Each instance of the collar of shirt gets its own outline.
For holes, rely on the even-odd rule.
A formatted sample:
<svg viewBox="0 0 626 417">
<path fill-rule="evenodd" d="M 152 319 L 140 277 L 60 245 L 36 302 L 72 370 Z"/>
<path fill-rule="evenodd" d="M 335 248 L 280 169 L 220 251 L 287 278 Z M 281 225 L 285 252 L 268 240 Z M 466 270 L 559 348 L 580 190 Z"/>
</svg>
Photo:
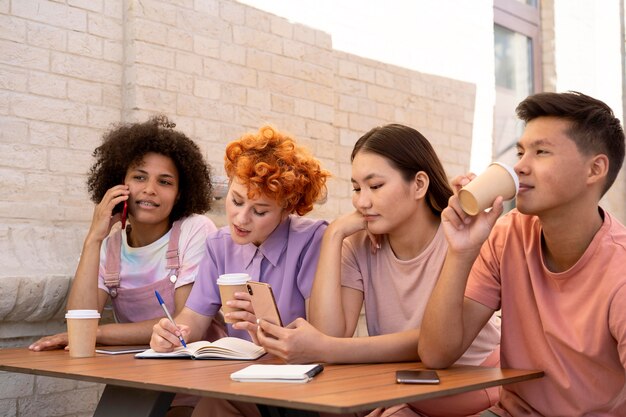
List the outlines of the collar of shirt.
<svg viewBox="0 0 626 417">
<path fill-rule="evenodd" d="M 275 267 L 276 267 L 280 257 L 287 245 L 291 220 L 291 216 L 289 216 L 281 222 L 262 244 L 258 247 L 252 243 L 245 244 L 242 249 L 244 265 L 248 268 L 252 262 L 258 248 L 262 255 Z"/>
</svg>

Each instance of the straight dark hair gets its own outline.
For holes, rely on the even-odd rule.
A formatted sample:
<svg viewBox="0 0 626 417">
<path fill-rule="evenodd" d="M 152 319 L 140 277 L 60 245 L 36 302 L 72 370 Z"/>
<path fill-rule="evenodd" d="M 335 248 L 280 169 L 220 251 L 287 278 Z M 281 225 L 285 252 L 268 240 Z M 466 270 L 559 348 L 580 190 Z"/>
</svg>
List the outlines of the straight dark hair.
<svg viewBox="0 0 626 417">
<path fill-rule="evenodd" d="M 423 135 L 413 128 L 399 124 L 390 124 L 373 128 L 359 139 L 354 146 L 351 156 L 351 162 L 359 152 L 366 152 L 379 155 L 387 159 L 393 167 L 399 171 L 407 182 L 413 181 L 418 172 L 422 171 L 429 177 L 429 185 L 426 198 L 426 202 L 433 213 L 438 217 L 448 204 L 448 199 L 452 196 L 453 192 L 450 186 L 443 166 L 430 143 Z"/>
<path fill-rule="evenodd" d="M 607 176 L 602 193 L 603 194 L 612 186 L 623 164 L 625 151 L 625 143 L 624 133 L 620 121 L 615 116 L 610 107 L 601 101 L 576 91 L 571 91 L 563 93 L 544 92 L 529 96 L 519 104 L 516 110 L 518 117 L 526 123 L 538 117 L 550 116 L 564 119 L 570 121 L 570 128 L 565 132 L 574 142 L 581 153 L 585 155 L 605 154 L 609 160 L 609 166 Z"/>
</svg>

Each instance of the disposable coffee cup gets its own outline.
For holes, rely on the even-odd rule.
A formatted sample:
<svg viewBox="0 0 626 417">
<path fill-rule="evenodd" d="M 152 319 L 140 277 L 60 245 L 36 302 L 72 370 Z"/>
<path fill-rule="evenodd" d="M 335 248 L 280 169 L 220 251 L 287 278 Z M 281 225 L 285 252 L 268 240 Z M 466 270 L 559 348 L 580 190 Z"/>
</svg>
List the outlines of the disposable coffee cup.
<svg viewBox="0 0 626 417">
<path fill-rule="evenodd" d="M 226 274 L 220 275 L 217 281 L 222 302 L 222 310 L 224 314 L 236 311 L 240 311 L 240 309 L 231 307 L 226 305 L 226 302 L 230 300 L 234 300 L 234 292 L 247 292 L 246 284 L 251 278 L 247 273 L 232 273 L 230 274 Z M 226 317 L 225 318 L 226 323 L 234 323 L 238 320 L 233 320 Z"/>
<path fill-rule="evenodd" d="M 65 316 L 67 323 L 70 357 L 78 358 L 95 356 L 96 337 L 100 315 L 97 310 L 68 310 Z"/>
<path fill-rule="evenodd" d="M 460 190 L 458 195 L 462 209 L 466 213 L 473 216 L 492 206 L 494 201 L 498 196 L 502 196 L 505 200 L 509 200 L 515 197 L 519 188 L 519 180 L 517 175 L 513 169 L 507 165 L 499 162 L 494 162 L 488 166 L 487 170 L 473 180 Z"/>
</svg>

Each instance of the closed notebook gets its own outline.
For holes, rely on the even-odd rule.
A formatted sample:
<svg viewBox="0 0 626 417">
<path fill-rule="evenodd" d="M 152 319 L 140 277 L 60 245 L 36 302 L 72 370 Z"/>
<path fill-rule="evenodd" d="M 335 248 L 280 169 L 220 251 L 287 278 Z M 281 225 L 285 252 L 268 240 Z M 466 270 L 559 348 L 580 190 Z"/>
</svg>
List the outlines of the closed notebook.
<svg viewBox="0 0 626 417">
<path fill-rule="evenodd" d="M 310 381 L 316 375 L 320 373 L 323 369 L 323 365 L 319 364 L 299 365 L 280 365 L 256 364 L 249 366 L 231 374 L 231 379 L 235 381 L 244 382 L 280 382 L 303 383 Z"/>
<path fill-rule="evenodd" d="M 244 339 L 232 337 L 224 337 L 214 342 L 202 341 L 187 343 L 187 348 L 180 347 L 171 352 L 160 353 L 150 349 L 135 355 L 136 358 L 182 358 L 205 359 L 253 360 L 265 354 L 264 348 Z"/>
</svg>

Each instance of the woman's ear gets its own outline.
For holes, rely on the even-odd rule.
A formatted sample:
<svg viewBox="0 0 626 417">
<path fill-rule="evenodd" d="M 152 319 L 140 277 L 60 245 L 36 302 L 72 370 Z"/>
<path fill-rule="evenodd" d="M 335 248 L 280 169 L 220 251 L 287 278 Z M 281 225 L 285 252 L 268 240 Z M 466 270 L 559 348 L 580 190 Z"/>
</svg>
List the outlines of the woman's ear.
<svg viewBox="0 0 626 417">
<path fill-rule="evenodd" d="M 427 193 L 429 185 L 429 178 L 427 174 L 423 171 L 418 171 L 415 175 L 413 184 L 415 192 L 416 199 L 421 199 L 425 197 Z"/>
</svg>

